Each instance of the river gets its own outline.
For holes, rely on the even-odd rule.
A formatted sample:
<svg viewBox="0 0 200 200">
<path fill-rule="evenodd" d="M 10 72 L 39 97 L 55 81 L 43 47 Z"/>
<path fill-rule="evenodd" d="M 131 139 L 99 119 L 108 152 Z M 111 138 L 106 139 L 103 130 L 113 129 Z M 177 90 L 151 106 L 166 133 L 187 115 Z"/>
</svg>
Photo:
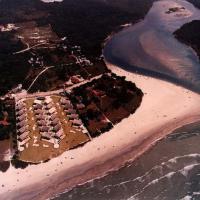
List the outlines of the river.
<svg viewBox="0 0 200 200">
<path fill-rule="evenodd" d="M 133 163 L 129 163 L 118 171 L 112 173 L 103 178 L 98 179 L 77 187 L 71 191 L 63 194 L 56 198 L 59 200 L 69 199 L 76 200 L 120 200 L 124 199 L 129 200 L 162 200 L 191 200 L 200 199 L 200 123 L 196 123 L 178 129 L 158 143 L 151 149 Z M 142 73 L 175 82 L 196 91 L 200 92 L 200 66 L 198 58 L 195 52 L 189 47 L 177 41 L 173 36 L 173 32 L 182 26 L 182 25 L 195 19 L 200 19 L 200 11 L 191 4 L 185 1 L 177 0 L 157 1 L 146 16 L 144 20 L 135 25 L 129 27 L 114 35 L 106 44 L 104 50 L 104 56 L 107 61 L 129 71 Z M 180 11 L 168 14 L 166 12 L 173 7 L 178 7 Z"/>
</svg>

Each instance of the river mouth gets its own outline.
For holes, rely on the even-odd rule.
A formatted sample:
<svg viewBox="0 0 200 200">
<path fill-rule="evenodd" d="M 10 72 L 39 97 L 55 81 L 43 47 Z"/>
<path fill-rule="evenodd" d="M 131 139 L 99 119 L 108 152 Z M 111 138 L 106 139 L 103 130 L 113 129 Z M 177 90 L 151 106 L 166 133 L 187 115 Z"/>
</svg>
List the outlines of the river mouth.
<svg viewBox="0 0 200 200">
<path fill-rule="evenodd" d="M 200 92 L 200 66 L 199 59 L 193 49 L 181 43 L 174 37 L 173 32 L 180 28 L 183 25 L 194 20 L 200 20 L 200 11 L 191 4 L 185 1 L 172 1 L 174 0 L 167 1 L 162 1 L 154 2 L 153 6 L 143 21 L 133 26 L 126 28 L 112 37 L 106 44 L 103 53 L 106 60 L 110 63 L 117 65 L 130 72 L 135 72 L 167 80 L 186 87 L 196 92 Z M 179 8 L 178 10 L 171 13 L 168 11 L 173 8 Z"/>
</svg>

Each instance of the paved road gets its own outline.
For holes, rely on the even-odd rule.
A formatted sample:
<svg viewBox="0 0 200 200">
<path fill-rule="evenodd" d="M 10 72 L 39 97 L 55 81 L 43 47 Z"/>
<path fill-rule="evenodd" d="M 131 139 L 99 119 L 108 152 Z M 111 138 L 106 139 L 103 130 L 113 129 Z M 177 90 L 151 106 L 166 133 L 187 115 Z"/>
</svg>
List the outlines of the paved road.
<svg viewBox="0 0 200 200">
<path fill-rule="evenodd" d="M 39 92 L 31 94 L 29 94 L 25 92 L 19 93 L 15 95 L 15 99 L 17 100 L 23 98 L 29 98 L 42 97 L 54 95 L 58 94 L 65 91 L 64 90 L 64 89 L 59 89 L 59 90 L 44 92 Z M 67 88 L 65 88 L 66 91 L 71 91 L 73 88 L 78 87 L 89 82 L 93 81 L 93 80 L 101 78 L 102 74 L 97 76 L 96 76 L 92 78 L 89 80 L 84 80 L 83 82 L 76 84 L 74 84 L 74 85 Z"/>
</svg>

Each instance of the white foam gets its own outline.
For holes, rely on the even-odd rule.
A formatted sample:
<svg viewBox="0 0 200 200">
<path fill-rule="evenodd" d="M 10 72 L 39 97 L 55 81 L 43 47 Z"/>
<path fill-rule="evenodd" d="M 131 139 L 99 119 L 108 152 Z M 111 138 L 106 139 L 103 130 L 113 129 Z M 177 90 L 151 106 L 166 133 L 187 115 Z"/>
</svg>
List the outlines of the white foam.
<svg viewBox="0 0 200 200">
<path fill-rule="evenodd" d="M 200 165 L 200 164 L 192 164 L 187 166 L 185 166 L 181 171 L 180 169 L 180 173 L 186 177 L 187 177 L 187 176 L 189 172 L 190 171 L 195 167 Z"/>
<path fill-rule="evenodd" d="M 188 195 L 186 196 L 179 200 L 191 200 L 192 198 L 192 197 Z"/>
</svg>

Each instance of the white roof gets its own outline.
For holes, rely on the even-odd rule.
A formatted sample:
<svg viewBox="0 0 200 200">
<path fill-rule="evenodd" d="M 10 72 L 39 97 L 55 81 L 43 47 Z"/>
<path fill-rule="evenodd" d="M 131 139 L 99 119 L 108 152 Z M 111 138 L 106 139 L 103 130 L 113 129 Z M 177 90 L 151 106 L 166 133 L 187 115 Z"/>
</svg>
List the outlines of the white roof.
<svg viewBox="0 0 200 200">
<path fill-rule="evenodd" d="M 52 107 L 49 111 L 50 114 L 52 114 L 56 112 L 56 108 L 54 107 Z"/>
<path fill-rule="evenodd" d="M 34 103 L 37 104 L 42 104 L 42 101 L 40 100 L 36 100 L 38 99 L 34 100 Z"/>
<path fill-rule="evenodd" d="M 47 104 L 51 103 L 52 101 L 51 97 L 46 97 L 45 102 Z"/>
</svg>

